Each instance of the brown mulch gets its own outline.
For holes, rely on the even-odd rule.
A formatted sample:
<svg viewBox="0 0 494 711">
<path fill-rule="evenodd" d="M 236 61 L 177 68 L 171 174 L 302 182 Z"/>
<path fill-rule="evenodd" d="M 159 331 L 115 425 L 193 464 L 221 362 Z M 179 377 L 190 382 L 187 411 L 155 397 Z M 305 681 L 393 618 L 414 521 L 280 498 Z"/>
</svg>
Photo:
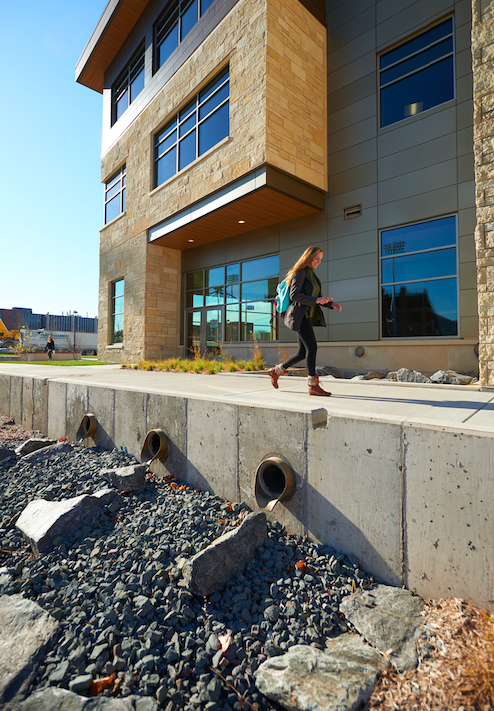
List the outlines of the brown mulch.
<svg viewBox="0 0 494 711">
<path fill-rule="evenodd" d="M 460 599 L 454 598 L 431 602 L 425 614 L 425 625 L 436 633 L 428 640 L 432 646 L 431 658 L 419 662 L 417 668 L 401 674 L 394 672 L 385 673 L 378 682 L 366 708 L 386 711 L 492 711 L 494 707 L 494 618 Z"/>
<path fill-rule="evenodd" d="M 45 436 L 37 430 L 27 430 L 23 427 L 15 423 L 13 419 L 2 415 L 0 415 L 0 442 L 21 441 L 34 437 L 38 438 Z"/>
<path fill-rule="evenodd" d="M 428 640 L 431 646 L 429 658 L 420 660 L 416 668 L 404 673 L 392 671 L 382 674 L 365 709 L 369 711 L 376 709 L 380 711 L 494 711 L 494 616 L 458 598 L 430 601 L 424 613 L 425 626 L 435 633 Z M 21 441 L 34 437 L 44 437 L 39 431 L 26 429 L 17 424 L 10 418 L 0 415 L 0 442 Z"/>
</svg>

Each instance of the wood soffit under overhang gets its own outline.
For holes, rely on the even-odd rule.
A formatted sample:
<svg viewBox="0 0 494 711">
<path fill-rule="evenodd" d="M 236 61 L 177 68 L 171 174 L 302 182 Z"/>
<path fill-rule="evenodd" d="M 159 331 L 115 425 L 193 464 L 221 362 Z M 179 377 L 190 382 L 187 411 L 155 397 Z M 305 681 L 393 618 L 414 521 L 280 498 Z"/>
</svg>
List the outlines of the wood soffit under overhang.
<svg viewBox="0 0 494 711">
<path fill-rule="evenodd" d="M 109 0 L 101 17 L 76 66 L 76 82 L 88 87 L 103 94 L 105 73 L 121 48 L 148 4 L 150 0 Z M 325 25 L 325 5 L 324 0 L 300 0 L 301 4 L 320 22 Z"/>
<path fill-rule="evenodd" d="M 321 208 L 304 202 L 266 186 L 229 204 L 153 241 L 152 244 L 180 250 L 185 250 L 297 218 L 320 212 Z"/>
<path fill-rule="evenodd" d="M 110 0 L 107 5 L 99 21 L 76 66 L 76 81 L 102 94 L 104 86 L 104 76 L 106 71 L 126 40 L 136 23 L 148 4 L 150 0 Z"/>
</svg>

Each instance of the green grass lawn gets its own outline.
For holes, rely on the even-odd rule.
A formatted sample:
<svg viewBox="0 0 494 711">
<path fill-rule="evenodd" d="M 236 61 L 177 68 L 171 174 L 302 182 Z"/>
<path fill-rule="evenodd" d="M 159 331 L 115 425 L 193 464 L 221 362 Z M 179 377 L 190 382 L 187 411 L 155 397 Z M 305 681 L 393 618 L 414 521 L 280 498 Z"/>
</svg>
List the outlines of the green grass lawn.
<svg viewBox="0 0 494 711">
<path fill-rule="evenodd" d="M 78 366 L 103 365 L 116 364 L 112 363 L 102 362 L 95 359 L 86 358 L 79 360 L 44 361 L 28 361 L 13 359 L 7 359 L 0 358 L 0 363 L 19 363 L 29 365 L 63 366 Z"/>
</svg>

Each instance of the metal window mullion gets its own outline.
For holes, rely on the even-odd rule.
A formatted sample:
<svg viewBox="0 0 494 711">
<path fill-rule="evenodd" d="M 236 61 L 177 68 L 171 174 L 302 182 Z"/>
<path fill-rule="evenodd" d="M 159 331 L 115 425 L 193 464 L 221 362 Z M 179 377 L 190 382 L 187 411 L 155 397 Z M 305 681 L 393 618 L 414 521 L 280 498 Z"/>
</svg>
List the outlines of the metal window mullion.
<svg viewBox="0 0 494 711">
<path fill-rule="evenodd" d="M 200 96 L 200 92 L 198 92 L 198 98 L 199 106 L 202 106 L 204 104 L 223 88 L 229 81 L 230 77 L 228 75 L 223 81 L 213 92 L 204 99 L 201 100 Z"/>
<path fill-rule="evenodd" d="M 396 83 L 433 65 L 451 56 L 454 56 L 454 51 L 451 51 L 437 59 L 422 66 L 389 82 L 385 84 L 380 84 L 380 89 L 386 88 Z"/>
<path fill-rule="evenodd" d="M 229 102 L 229 96 L 228 96 L 209 113 L 199 121 L 198 125 L 201 124 L 209 118 L 228 102 Z"/>
<path fill-rule="evenodd" d="M 387 259 L 396 257 L 407 256 L 424 253 L 429 253 L 433 252 L 447 249 L 456 248 L 456 243 L 453 244 L 436 247 L 421 250 L 417 250 L 404 253 L 400 253 L 387 255 L 381 255 L 381 259 Z"/>
<path fill-rule="evenodd" d="M 408 55 L 397 61 L 392 63 L 384 68 L 379 68 L 379 73 L 386 71 L 415 56 L 417 56 L 423 52 L 440 43 L 447 39 L 452 38 L 453 40 L 453 32 L 450 32 L 437 40 L 422 48 Z M 385 56 L 386 55 L 381 55 L 381 58 Z"/>
<path fill-rule="evenodd" d="M 381 283 L 381 287 L 388 286 L 394 286 L 404 284 L 410 284 L 442 280 L 457 278 L 457 273 L 452 275 L 438 276 L 412 280 L 403 280 L 391 282 Z"/>
</svg>

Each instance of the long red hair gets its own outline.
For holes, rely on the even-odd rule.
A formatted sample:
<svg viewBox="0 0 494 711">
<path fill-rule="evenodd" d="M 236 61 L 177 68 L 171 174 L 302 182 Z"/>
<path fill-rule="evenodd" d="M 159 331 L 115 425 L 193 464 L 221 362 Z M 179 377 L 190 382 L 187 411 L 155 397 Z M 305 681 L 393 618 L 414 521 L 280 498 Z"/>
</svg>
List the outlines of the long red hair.
<svg viewBox="0 0 494 711">
<path fill-rule="evenodd" d="M 287 273 L 285 278 L 288 284 L 291 285 L 291 282 L 296 272 L 307 267 L 314 256 L 320 252 L 323 253 L 323 249 L 319 247 L 315 246 L 311 246 L 306 249 L 291 269 Z"/>
</svg>

